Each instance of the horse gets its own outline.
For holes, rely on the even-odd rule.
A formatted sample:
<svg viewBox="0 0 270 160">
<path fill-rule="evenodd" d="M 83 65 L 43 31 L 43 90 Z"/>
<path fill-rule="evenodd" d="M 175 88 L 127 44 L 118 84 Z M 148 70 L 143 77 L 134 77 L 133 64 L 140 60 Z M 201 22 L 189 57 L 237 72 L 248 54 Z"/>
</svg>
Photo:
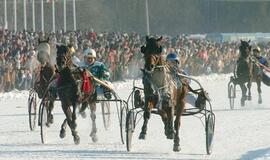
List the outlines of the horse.
<svg viewBox="0 0 270 160">
<path fill-rule="evenodd" d="M 177 152 L 180 151 L 180 146 L 179 144 L 180 140 L 179 135 L 179 131 L 181 120 L 181 116 L 183 112 L 185 107 L 185 103 L 184 98 L 188 90 L 187 86 L 179 80 L 175 81 L 172 73 L 168 65 L 163 61 L 161 56 L 162 50 L 161 41 L 163 37 L 157 38 L 149 38 L 147 35 L 146 40 L 146 46 L 141 46 L 141 51 L 144 55 L 145 66 L 143 70 L 143 80 L 145 100 L 144 107 L 144 112 L 143 116 L 144 120 L 139 137 L 139 139 L 145 139 L 147 129 L 147 125 L 150 118 L 151 112 L 153 108 L 157 108 L 157 112 L 161 117 L 164 124 L 165 135 L 169 139 L 174 139 L 173 151 Z M 174 115 L 176 116 L 174 121 Z"/>
<path fill-rule="evenodd" d="M 49 43 L 49 38 L 46 40 L 40 41 L 42 40 L 38 39 L 37 54 L 37 59 L 41 64 L 42 66 L 46 64 L 46 63 L 50 63 L 51 62 L 50 58 L 51 54 L 50 55 L 51 51 L 51 47 Z"/>
<path fill-rule="evenodd" d="M 51 82 L 55 79 L 55 69 L 50 60 L 51 51 L 50 46 L 48 42 L 49 41 L 48 39 L 44 41 L 40 41 L 39 39 L 39 43 L 37 49 L 37 59 L 40 63 L 38 74 L 36 77 L 37 78 L 34 83 L 34 88 L 37 93 L 39 98 L 46 98 L 49 100 L 49 104 L 47 109 L 48 113 L 48 118 L 47 116 L 48 122 L 46 125 L 49 126 L 53 123 L 53 118 L 52 111 L 54 107 L 54 102 L 56 98 L 56 93 L 51 92 L 50 89 L 47 93 L 46 90 L 50 87 L 48 87 Z"/>
<path fill-rule="evenodd" d="M 12 58 L 8 58 L 6 62 L 4 67 L 3 68 L 3 87 L 5 92 L 11 91 L 11 90 L 15 89 L 15 81 L 16 79 L 15 80 L 16 71 L 14 63 L 15 65 L 15 63 L 13 59 Z"/>
<path fill-rule="evenodd" d="M 95 113 L 96 109 L 94 102 L 95 91 L 93 86 L 95 82 L 91 77 L 91 73 L 85 71 L 81 71 L 80 67 L 74 67 L 71 60 L 71 55 L 68 47 L 64 45 L 60 45 L 62 46 L 57 46 L 57 50 L 56 61 L 58 73 L 57 85 L 57 89 L 58 93 L 61 103 L 62 109 L 66 117 L 64 121 L 61 126 L 60 134 L 60 138 L 64 138 L 66 135 L 66 128 L 67 124 L 70 127 L 75 144 L 80 144 L 80 138 L 78 133 L 76 130 L 77 125 L 76 122 L 77 117 L 76 112 L 78 104 L 86 102 L 90 105 L 92 124 L 92 130 L 90 135 L 95 143 L 97 140 L 96 131 L 97 133 L 96 125 L 95 121 L 96 117 Z M 89 82 L 90 89 L 88 93 L 81 95 L 83 86 L 82 80 L 85 81 L 86 76 L 81 75 L 87 72 L 87 78 Z M 72 106 L 72 112 L 70 107 L 70 106 Z"/>
<path fill-rule="evenodd" d="M 241 106 L 244 106 L 246 100 L 251 100 L 251 86 L 252 82 L 256 82 L 257 86 L 258 96 L 258 103 L 260 104 L 262 103 L 261 90 L 262 73 L 262 69 L 256 64 L 254 59 L 250 53 L 251 51 L 251 45 L 248 43 L 251 41 L 242 41 L 241 39 L 241 44 L 239 47 L 240 55 L 237 61 L 236 70 L 236 76 L 235 80 L 236 84 L 239 84 L 242 92 L 241 102 Z M 248 90 L 248 95 L 246 95 L 246 94 Z M 247 87 L 246 85 L 247 82 Z"/>
</svg>

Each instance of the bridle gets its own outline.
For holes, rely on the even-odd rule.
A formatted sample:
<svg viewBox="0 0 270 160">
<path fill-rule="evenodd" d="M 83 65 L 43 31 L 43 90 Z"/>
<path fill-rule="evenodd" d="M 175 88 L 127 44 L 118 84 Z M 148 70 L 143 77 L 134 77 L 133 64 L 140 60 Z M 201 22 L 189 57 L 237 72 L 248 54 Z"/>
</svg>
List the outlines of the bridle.
<svg viewBox="0 0 270 160">
<path fill-rule="evenodd" d="M 59 55 L 58 54 L 56 58 L 57 60 L 57 67 L 58 71 L 60 71 L 66 68 L 70 68 L 70 64 L 72 63 L 71 58 L 69 55 L 68 51 L 66 54 L 63 54 L 63 53 Z M 59 61 L 60 59 L 60 63 Z"/>
</svg>

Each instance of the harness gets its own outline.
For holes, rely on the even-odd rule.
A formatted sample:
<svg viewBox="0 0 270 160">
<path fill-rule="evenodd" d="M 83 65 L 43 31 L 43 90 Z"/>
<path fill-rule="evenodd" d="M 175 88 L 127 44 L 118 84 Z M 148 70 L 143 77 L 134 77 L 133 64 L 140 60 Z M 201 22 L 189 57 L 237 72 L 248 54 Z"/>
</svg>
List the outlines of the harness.
<svg viewBox="0 0 270 160">
<path fill-rule="evenodd" d="M 163 68 L 170 71 L 170 70 L 167 65 L 158 65 L 160 66 L 155 66 L 153 70 L 149 71 L 145 69 L 141 70 L 144 72 L 143 80 L 144 85 L 146 80 L 150 86 L 150 87 L 154 92 L 153 94 L 157 96 L 158 98 L 157 102 L 154 108 L 161 109 L 161 105 L 163 101 L 169 101 L 171 99 L 171 95 L 165 90 L 167 89 L 168 91 L 170 83 L 167 83 L 162 86 L 158 86 L 151 78 L 156 69 L 160 69 Z M 178 83 L 176 80 L 176 83 L 173 83 L 174 87 L 177 88 L 181 87 L 181 82 L 179 78 Z M 170 74 L 172 77 L 172 79 L 177 80 L 177 77 L 176 79 L 177 75 L 175 74 Z"/>
</svg>

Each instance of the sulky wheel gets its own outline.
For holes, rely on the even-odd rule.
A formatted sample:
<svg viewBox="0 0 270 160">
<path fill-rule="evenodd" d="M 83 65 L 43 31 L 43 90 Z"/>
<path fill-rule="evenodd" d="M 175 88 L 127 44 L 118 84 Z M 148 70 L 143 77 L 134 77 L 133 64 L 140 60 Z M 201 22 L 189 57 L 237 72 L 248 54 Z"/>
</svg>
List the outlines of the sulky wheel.
<svg viewBox="0 0 270 160">
<path fill-rule="evenodd" d="M 132 139 L 133 134 L 135 126 L 134 117 L 134 113 L 133 111 L 129 111 L 127 115 L 126 122 L 126 141 L 127 151 L 131 151 Z"/>
<path fill-rule="evenodd" d="M 28 106 L 29 122 L 30 130 L 33 131 L 34 131 L 36 126 L 37 110 L 37 98 L 35 92 L 33 92 L 29 95 L 28 102 Z"/>
<path fill-rule="evenodd" d="M 127 110 L 127 108 L 126 107 L 122 107 L 121 109 L 121 113 L 120 117 L 121 115 L 120 120 L 120 127 L 121 141 L 123 145 L 124 143 L 124 136 L 126 124 Z"/>
<path fill-rule="evenodd" d="M 228 96 L 230 104 L 231 111 L 232 110 L 234 109 L 234 103 L 236 96 L 235 84 L 231 82 L 228 84 Z"/>
<path fill-rule="evenodd" d="M 107 101 L 101 101 L 101 104 L 102 114 L 104 127 L 107 131 L 108 130 L 111 124 L 110 113 L 111 115 L 110 110 L 110 103 Z"/>
<path fill-rule="evenodd" d="M 46 101 L 42 101 L 40 105 L 41 105 L 40 108 L 41 109 L 40 114 L 40 119 L 41 135 L 41 141 L 44 145 L 47 141 L 47 125 L 48 121 L 47 117 L 48 115 L 47 108 L 48 102 Z"/>
<path fill-rule="evenodd" d="M 215 118 L 213 114 L 208 114 L 206 120 L 205 131 L 206 129 L 206 150 L 208 155 L 210 155 L 212 152 L 212 146 L 214 134 L 215 124 Z"/>
</svg>

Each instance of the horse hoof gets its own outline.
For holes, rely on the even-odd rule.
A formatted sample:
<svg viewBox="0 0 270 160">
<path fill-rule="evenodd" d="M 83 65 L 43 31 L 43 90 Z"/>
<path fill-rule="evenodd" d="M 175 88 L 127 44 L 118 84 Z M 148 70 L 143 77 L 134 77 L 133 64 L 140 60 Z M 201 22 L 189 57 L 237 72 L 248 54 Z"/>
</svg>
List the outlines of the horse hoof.
<svg viewBox="0 0 270 160">
<path fill-rule="evenodd" d="M 77 124 L 74 120 L 73 123 L 71 125 L 72 130 L 75 130 L 77 128 Z"/>
<path fill-rule="evenodd" d="M 94 135 L 92 136 L 92 140 L 95 144 L 98 140 L 98 139 L 96 135 Z"/>
<path fill-rule="evenodd" d="M 168 140 L 169 139 L 174 139 L 175 133 L 173 129 L 171 128 L 167 129 L 165 129 L 165 134 Z"/>
<path fill-rule="evenodd" d="M 96 136 L 97 130 L 93 130 L 92 132 L 91 130 L 90 137 L 92 137 Z"/>
<path fill-rule="evenodd" d="M 83 112 L 79 112 L 82 118 L 85 119 L 87 116 L 85 112 L 86 111 L 81 111 Z"/>
<path fill-rule="evenodd" d="M 46 125 L 48 128 L 51 126 L 51 123 L 47 122 Z"/>
<path fill-rule="evenodd" d="M 262 100 L 258 100 L 258 104 L 262 104 Z"/>
<path fill-rule="evenodd" d="M 144 140 L 145 140 L 146 136 L 146 134 L 142 133 L 140 133 L 139 138 L 139 139 Z"/>
<path fill-rule="evenodd" d="M 77 134 L 75 137 L 74 135 L 74 141 L 75 145 L 78 145 L 80 142 L 80 138 Z"/>
<path fill-rule="evenodd" d="M 174 145 L 173 150 L 175 152 L 179 152 L 181 149 L 179 145 L 178 146 Z"/>
<path fill-rule="evenodd" d="M 48 117 L 48 123 L 53 124 L 54 122 L 54 118 L 52 114 L 49 114 Z"/>
<path fill-rule="evenodd" d="M 252 99 L 252 97 L 250 96 L 248 96 L 248 100 L 251 101 Z"/>
<path fill-rule="evenodd" d="M 241 106 L 244 107 L 245 105 L 245 100 L 241 99 Z"/>
<path fill-rule="evenodd" d="M 60 138 L 64 138 L 66 136 L 66 132 L 63 128 L 62 130 L 61 128 L 60 135 L 59 134 Z"/>
</svg>

